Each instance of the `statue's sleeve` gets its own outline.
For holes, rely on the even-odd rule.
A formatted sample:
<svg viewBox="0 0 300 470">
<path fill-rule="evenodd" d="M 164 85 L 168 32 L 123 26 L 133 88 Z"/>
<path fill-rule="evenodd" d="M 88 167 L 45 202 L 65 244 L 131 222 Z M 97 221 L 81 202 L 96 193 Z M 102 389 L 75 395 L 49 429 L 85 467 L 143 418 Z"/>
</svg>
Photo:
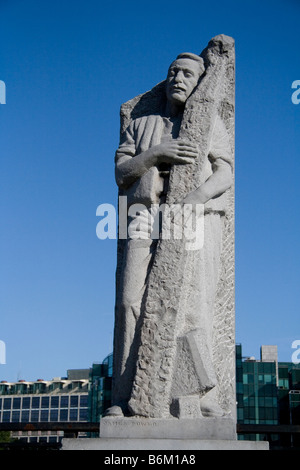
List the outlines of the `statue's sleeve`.
<svg viewBox="0 0 300 470">
<path fill-rule="evenodd" d="M 136 146 L 134 136 L 134 122 L 132 122 L 128 127 L 121 137 L 119 146 L 116 152 L 115 157 L 115 163 L 117 164 L 121 162 L 119 161 L 124 161 L 129 159 L 135 156 L 136 152 Z"/>
<path fill-rule="evenodd" d="M 233 167 L 233 152 L 230 143 L 229 135 L 225 126 L 225 125 L 219 116 L 216 119 L 212 135 L 209 153 L 209 159 L 212 164 L 217 163 L 217 160 L 220 159 L 230 164 L 231 167 Z"/>
</svg>

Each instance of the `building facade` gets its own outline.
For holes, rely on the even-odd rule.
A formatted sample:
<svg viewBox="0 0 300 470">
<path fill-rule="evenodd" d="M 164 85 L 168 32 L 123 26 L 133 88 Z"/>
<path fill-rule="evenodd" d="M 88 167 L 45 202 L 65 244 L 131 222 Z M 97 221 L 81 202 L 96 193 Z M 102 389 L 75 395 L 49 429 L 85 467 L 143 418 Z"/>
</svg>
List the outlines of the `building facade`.
<svg viewBox="0 0 300 470">
<path fill-rule="evenodd" d="M 269 424 L 274 425 L 278 424 L 277 374 L 277 365 L 275 361 L 263 360 L 258 361 L 251 357 L 242 360 L 242 349 L 241 345 L 236 345 L 236 352 L 237 376 L 237 415 L 238 423 L 249 424 Z"/>
<path fill-rule="evenodd" d="M 41 380 L 30 382 L 22 380 L 12 383 L 4 381 L 0 382 L 0 423 L 37 423 L 82 422 L 99 423 L 104 412 L 111 404 L 112 363 L 113 357 L 111 353 L 100 364 L 94 363 L 90 369 L 80 369 L 68 370 L 66 378 L 55 378 L 49 381 Z M 250 357 L 242 357 L 242 347 L 239 343 L 236 347 L 236 380 L 237 420 L 238 424 L 261 425 L 300 425 L 300 365 L 284 362 L 277 362 L 277 346 L 262 346 L 260 360 Z M 12 436 L 25 442 L 34 443 L 44 442 L 51 443 L 59 443 L 63 436 L 63 431 L 15 431 Z M 272 443 L 279 448 L 300 448 L 300 439 L 299 434 L 275 434 L 271 438 Z M 239 434 L 238 438 L 242 440 L 264 440 L 270 437 L 263 434 Z M 81 433 L 78 437 L 97 437 L 98 433 Z"/>
<path fill-rule="evenodd" d="M 94 423 L 98 423 L 105 410 L 111 405 L 111 397 L 112 375 L 112 365 L 113 357 L 111 353 L 104 360 L 101 364 L 93 364 L 93 365 L 90 371 L 89 406 L 89 420 Z"/>
<path fill-rule="evenodd" d="M 300 365 L 284 362 L 278 362 L 277 346 L 261 346 L 260 360 L 257 360 L 253 357 L 242 358 L 242 347 L 239 343 L 236 347 L 236 386 L 237 408 L 237 422 L 241 424 L 268 425 L 279 425 L 300 424 Z M 275 434 L 270 437 L 273 445 L 281 448 L 300 447 L 299 435 L 281 434 L 283 435 Z M 239 439 L 252 440 L 264 440 L 268 437 L 263 434 L 247 434 L 245 435 L 239 435 Z"/>
<path fill-rule="evenodd" d="M 66 378 L 54 378 L 53 380 L 47 381 L 40 379 L 36 381 L 30 382 L 23 380 L 17 382 L 11 383 L 4 381 L 0 382 L 0 423 L 6 423 L 71 422 L 87 422 L 89 419 L 89 369 L 85 370 L 69 370 Z M 42 442 L 55 443 L 60 441 L 63 437 L 63 433 L 59 431 L 55 432 L 51 431 L 17 431 L 12 434 L 12 438 L 16 438 L 26 442 L 33 443 Z"/>
</svg>

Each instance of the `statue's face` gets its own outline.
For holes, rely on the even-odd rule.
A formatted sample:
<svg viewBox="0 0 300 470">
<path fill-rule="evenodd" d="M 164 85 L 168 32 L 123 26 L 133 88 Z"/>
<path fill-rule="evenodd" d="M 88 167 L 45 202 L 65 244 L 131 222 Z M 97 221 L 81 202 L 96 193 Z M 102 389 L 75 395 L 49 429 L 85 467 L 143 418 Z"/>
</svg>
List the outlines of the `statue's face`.
<svg viewBox="0 0 300 470">
<path fill-rule="evenodd" d="M 169 69 L 166 82 L 166 93 L 168 101 L 175 104 L 180 106 L 184 105 L 187 99 L 191 94 L 198 82 L 200 75 L 200 66 L 196 60 L 186 58 L 178 59 L 172 63 Z"/>
</svg>

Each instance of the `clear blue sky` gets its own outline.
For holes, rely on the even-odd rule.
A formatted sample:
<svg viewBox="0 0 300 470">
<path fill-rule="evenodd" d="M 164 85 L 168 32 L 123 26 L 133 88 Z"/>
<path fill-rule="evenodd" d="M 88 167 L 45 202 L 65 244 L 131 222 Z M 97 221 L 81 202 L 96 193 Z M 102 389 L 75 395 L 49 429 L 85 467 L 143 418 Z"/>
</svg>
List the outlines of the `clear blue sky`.
<svg viewBox="0 0 300 470">
<path fill-rule="evenodd" d="M 7 350 L 7 365 L 0 365 L 0 380 L 49 378 L 65 375 L 68 368 L 89 368 L 93 362 L 101 362 L 112 349 L 114 310 L 114 281 L 116 262 L 116 240 L 100 241 L 96 236 L 96 208 L 101 203 L 117 203 L 117 189 L 114 179 L 114 154 L 119 138 L 119 109 L 121 104 L 164 79 L 169 64 L 181 51 L 200 53 L 213 36 L 223 33 L 234 37 L 236 42 L 236 341 L 242 343 L 244 355 L 259 356 L 260 344 L 278 344 L 280 361 L 291 361 L 291 342 L 299 338 L 300 264 L 299 244 L 300 226 L 299 216 L 300 184 L 299 133 L 300 107 L 291 103 L 291 83 L 300 78 L 299 26 L 300 5 L 298 0 L 271 0 L 159 1 L 42 0 L 0 0 L 0 80 L 6 81 L 7 105 L 0 105 L 1 178 L 0 285 L 0 340 L 5 341 Z"/>
</svg>

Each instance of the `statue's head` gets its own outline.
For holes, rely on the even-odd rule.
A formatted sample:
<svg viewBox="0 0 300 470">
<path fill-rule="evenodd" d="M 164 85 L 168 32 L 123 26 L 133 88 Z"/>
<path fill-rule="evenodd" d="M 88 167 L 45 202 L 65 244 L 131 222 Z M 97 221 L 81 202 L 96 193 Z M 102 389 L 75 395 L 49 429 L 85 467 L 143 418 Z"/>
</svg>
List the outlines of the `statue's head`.
<svg viewBox="0 0 300 470">
<path fill-rule="evenodd" d="M 167 100 L 171 103 L 178 106 L 183 106 L 197 85 L 201 76 L 205 70 L 203 60 L 200 56 L 192 53 L 183 53 L 178 55 L 175 61 L 173 61 L 169 68 L 166 83 L 166 90 Z"/>
</svg>

